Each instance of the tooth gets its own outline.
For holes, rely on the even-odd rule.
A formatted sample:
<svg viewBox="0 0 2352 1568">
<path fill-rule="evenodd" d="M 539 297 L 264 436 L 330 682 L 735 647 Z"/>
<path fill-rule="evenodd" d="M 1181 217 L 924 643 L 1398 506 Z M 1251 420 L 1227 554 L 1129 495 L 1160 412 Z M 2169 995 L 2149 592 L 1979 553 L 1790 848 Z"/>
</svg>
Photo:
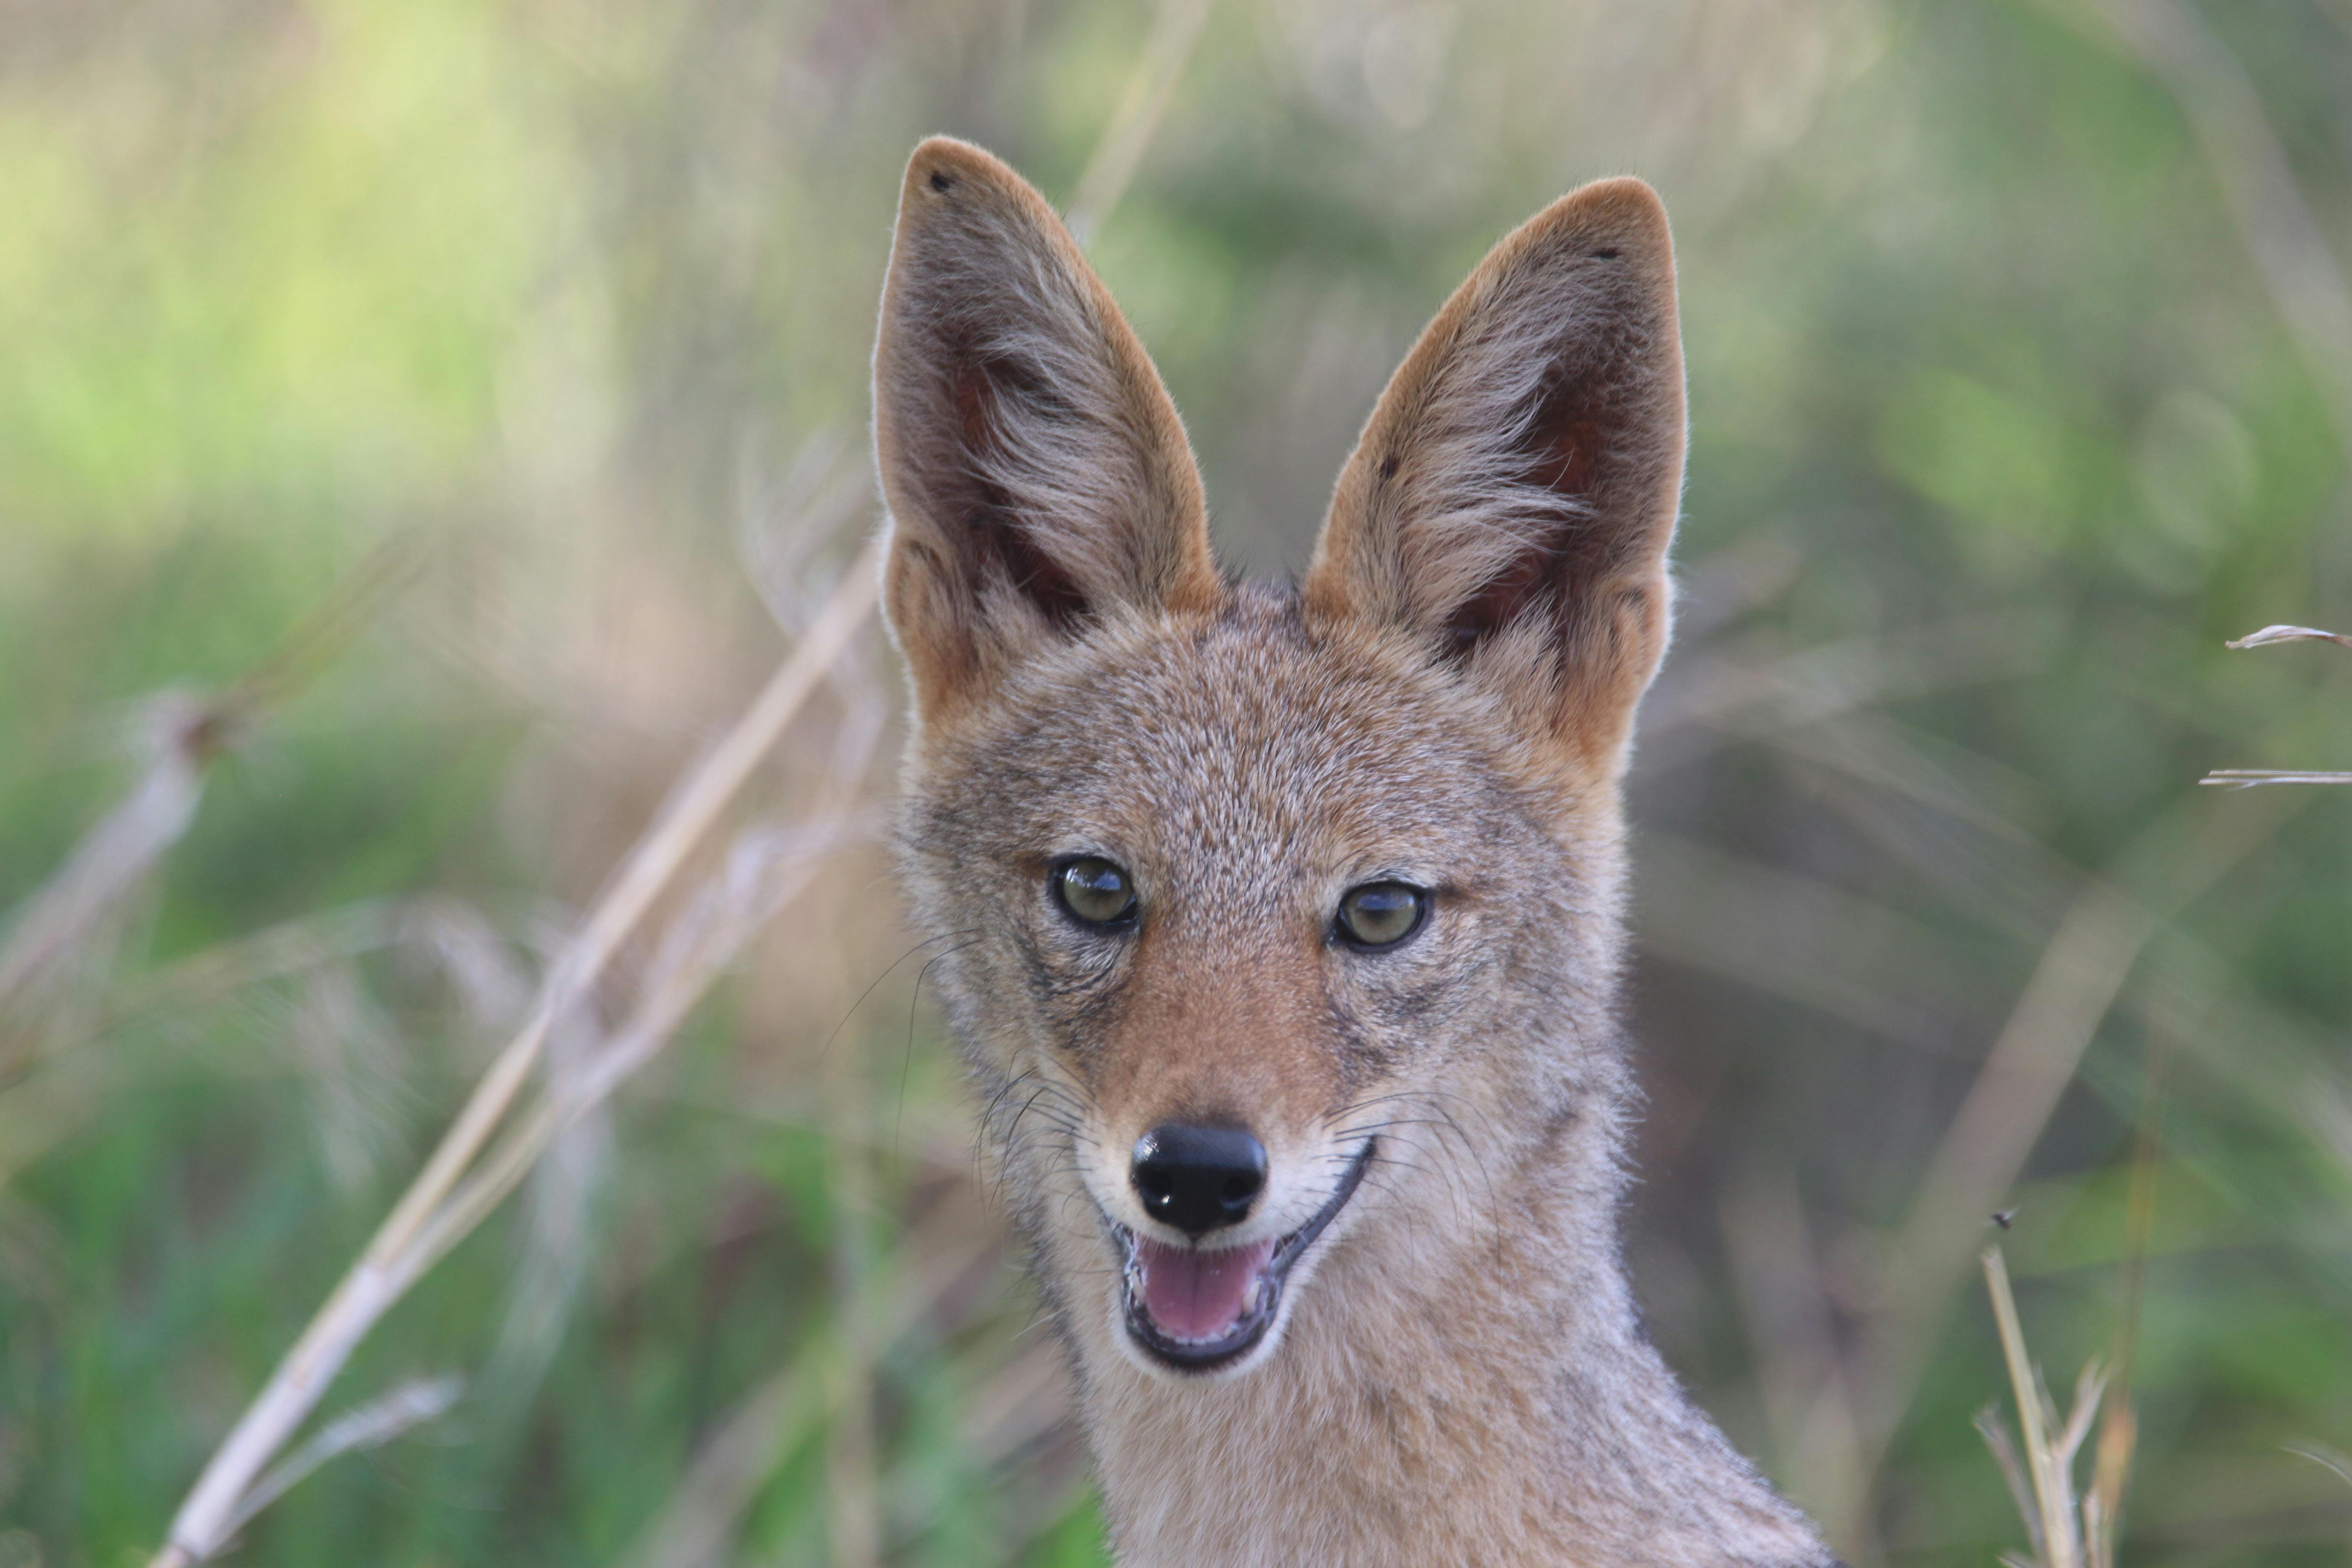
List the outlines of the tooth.
<svg viewBox="0 0 2352 1568">
<path fill-rule="evenodd" d="M 1250 1283 L 1242 1300 L 1241 1306 L 1242 1315 L 1245 1316 L 1256 1311 L 1261 1293 L 1263 1283 L 1262 1279 L 1254 1279 Z"/>
</svg>

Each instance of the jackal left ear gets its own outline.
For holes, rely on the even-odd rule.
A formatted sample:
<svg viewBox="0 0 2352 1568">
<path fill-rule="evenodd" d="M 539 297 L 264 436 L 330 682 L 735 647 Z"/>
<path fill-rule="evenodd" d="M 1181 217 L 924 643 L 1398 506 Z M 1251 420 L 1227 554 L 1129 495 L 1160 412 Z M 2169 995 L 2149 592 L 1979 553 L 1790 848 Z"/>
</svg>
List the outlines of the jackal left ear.
<svg viewBox="0 0 2352 1568">
<path fill-rule="evenodd" d="M 880 476 L 892 522 L 884 604 L 913 675 L 919 710 L 929 721 L 984 691 L 1013 663 L 1118 609 L 1211 609 L 1227 592 L 1211 554 L 1202 483 L 1175 407 L 1132 331 L 1050 205 L 1010 168 L 978 147 L 937 137 L 918 146 L 906 172 L 875 357 L 875 425 Z"/>
<path fill-rule="evenodd" d="M 1680 502 L 1685 419 L 1671 242 L 1664 208 L 1648 185 L 1631 178 L 1597 182 L 1563 197 L 1498 243 L 1433 320 L 1387 387 L 1339 479 L 1305 589 L 1310 616 L 1367 618 L 1424 635 L 1432 652 L 1500 687 L 1524 721 L 1612 773 L 1622 766 L 1634 708 L 1662 658 L 1671 623 L 1666 554 Z"/>
</svg>

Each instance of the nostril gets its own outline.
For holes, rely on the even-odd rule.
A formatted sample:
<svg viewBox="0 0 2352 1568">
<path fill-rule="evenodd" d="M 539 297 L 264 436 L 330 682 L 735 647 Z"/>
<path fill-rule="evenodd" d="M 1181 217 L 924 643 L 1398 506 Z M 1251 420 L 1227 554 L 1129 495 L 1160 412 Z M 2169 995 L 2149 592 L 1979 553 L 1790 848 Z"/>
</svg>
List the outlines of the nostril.
<svg viewBox="0 0 2352 1568">
<path fill-rule="evenodd" d="M 1137 1142 L 1132 1157 L 1131 1182 L 1151 1216 L 1195 1237 L 1244 1220 L 1266 1184 L 1267 1158 L 1263 1145 L 1245 1130 L 1168 1124 L 1154 1129 Z"/>
</svg>

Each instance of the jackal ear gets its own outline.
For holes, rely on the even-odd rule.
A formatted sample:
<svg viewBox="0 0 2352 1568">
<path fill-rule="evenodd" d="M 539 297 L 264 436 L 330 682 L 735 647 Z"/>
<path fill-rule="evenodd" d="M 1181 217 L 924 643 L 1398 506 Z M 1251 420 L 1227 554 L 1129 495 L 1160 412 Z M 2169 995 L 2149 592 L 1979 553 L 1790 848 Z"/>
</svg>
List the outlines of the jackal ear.
<svg viewBox="0 0 2352 1568">
<path fill-rule="evenodd" d="M 931 138 L 915 150 L 905 176 L 875 356 L 877 460 L 893 526 L 884 589 L 886 610 L 912 670 L 919 709 L 926 719 L 987 689 L 1008 666 L 1048 638 L 1069 636 L 1118 607 L 1210 609 L 1226 592 L 1211 552 L 1201 481 L 1177 412 L 1147 354 L 1061 222 L 1037 191 L 989 153 L 949 138 Z"/>
<path fill-rule="evenodd" d="M 1648 185 L 1630 178 L 1597 182 L 1563 197 L 1499 242 L 1435 317 L 1386 388 L 1340 477 L 1305 589 L 1310 616 L 1367 618 L 1424 635 L 1432 653 L 1501 687 L 1528 725 L 1548 730 L 1598 767 L 1622 769 L 1634 707 L 1663 658 L 1671 622 L 1666 553 L 1679 505 L 1685 442 L 1684 384 L 1669 230 L 1662 205 Z"/>
</svg>

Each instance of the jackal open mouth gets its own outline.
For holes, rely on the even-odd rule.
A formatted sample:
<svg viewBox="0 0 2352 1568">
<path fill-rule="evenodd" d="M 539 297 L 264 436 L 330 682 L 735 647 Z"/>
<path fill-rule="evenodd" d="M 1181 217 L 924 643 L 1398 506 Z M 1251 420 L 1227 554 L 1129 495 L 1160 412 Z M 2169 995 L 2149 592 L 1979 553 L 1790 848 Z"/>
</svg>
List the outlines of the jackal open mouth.
<svg viewBox="0 0 2352 1568">
<path fill-rule="evenodd" d="M 1330 1198 L 1302 1226 L 1287 1235 L 1237 1247 L 1206 1250 L 1159 1242 L 1115 1222 L 1110 1228 L 1123 1254 L 1121 1304 L 1125 1327 L 1138 1344 L 1161 1363 L 1188 1372 L 1211 1372 L 1239 1360 L 1258 1344 L 1277 1319 L 1287 1273 L 1353 1196 L 1374 1153 L 1377 1140 L 1367 1138 L 1349 1162 Z"/>
</svg>

